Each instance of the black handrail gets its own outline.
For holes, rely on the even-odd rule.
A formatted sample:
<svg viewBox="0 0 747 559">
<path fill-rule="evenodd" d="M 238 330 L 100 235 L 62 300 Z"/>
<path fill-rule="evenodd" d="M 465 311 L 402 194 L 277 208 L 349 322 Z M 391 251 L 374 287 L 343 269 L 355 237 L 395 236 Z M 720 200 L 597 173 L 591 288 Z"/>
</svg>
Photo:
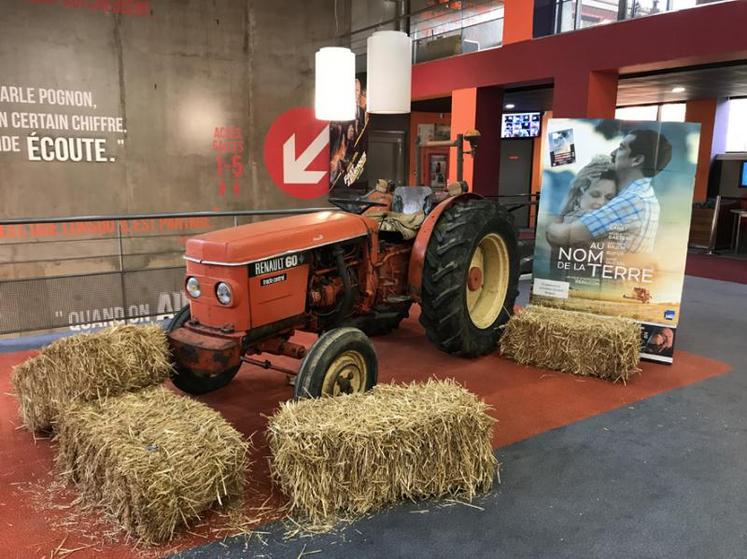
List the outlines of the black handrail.
<svg viewBox="0 0 747 559">
<path fill-rule="evenodd" d="M 301 214 L 323 211 L 337 210 L 332 207 L 318 207 L 316 208 L 282 209 L 264 210 L 211 211 L 163 213 L 137 214 L 103 215 L 95 215 L 52 217 L 15 218 L 0 218 L 0 225 L 18 225 L 27 224 L 50 223 L 86 222 L 101 221 L 123 221 L 149 219 L 183 218 L 206 217 L 226 217 L 282 215 Z"/>
</svg>

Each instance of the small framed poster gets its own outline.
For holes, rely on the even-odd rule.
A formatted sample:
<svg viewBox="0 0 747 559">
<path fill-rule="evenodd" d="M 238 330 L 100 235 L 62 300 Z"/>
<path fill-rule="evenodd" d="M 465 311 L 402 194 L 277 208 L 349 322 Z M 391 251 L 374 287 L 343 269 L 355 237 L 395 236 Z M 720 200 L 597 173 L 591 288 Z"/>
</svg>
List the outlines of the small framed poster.
<svg viewBox="0 0 747 559">
<path fill-rule="evenodd" d="M 446 182 L 448 174 L 448 155 L 439 153 L 431 153 L 428 160 L 429 180 L 428 184 L 431 188 L 438 189 L 444 189 L 446 186 Z"/>
</svg>

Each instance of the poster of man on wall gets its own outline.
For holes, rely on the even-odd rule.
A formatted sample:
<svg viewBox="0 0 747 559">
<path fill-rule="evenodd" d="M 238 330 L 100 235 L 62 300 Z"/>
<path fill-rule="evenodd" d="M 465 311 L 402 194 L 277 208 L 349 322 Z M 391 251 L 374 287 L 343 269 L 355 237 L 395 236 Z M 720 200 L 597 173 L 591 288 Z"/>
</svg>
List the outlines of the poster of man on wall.
<svg viewBox="0 0 747 559">
<path fill-rule="evenodd" d="M 607 315 L 628 317 L 642 324 L 642 357 L 671 364 L 679 316 L 700 131 L 700 124 L 667 122 L 641 122 L 594 119 L 551 119 L 547 131 L 549 141 L 543 157 L 544 168 L 536 240 L 531 303 Z M 560 131 L 564 139 L 573 138 L 574 158 L 554 158 Z"/>
<path fill-rule="evenodd" d="M 356 79 L 356 117 L 353 121 L 341 122 L 330 122 L 330 189 L 351 188 L 367 189 L 368 185 L 366 170 L 366 166 L 368 143 L 368 124 L 369 116 L 366 110 L 366 96 L 365 79 L 362 75 Z"/>
</svg>

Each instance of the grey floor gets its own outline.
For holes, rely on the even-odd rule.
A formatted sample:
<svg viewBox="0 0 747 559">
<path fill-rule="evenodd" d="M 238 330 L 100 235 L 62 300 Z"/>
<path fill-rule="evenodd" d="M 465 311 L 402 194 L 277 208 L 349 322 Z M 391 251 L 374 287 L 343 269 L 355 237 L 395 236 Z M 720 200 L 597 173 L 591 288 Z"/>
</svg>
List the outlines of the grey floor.
<svg viewBox="0 0 747 559">
<path fill-rule="evenodd" d="M 732 364 L 732 373 L 660 395 L 496 450 L 502 465 L 502 485 L 476 502 L 484 511 L 460 505 L 444 507 L 435 501 L 394 507 L 327 535 L 284 540 L 285 528 L 278 522 L 262 529 L 270 533 L 260 538 L 236 537 L 196 548 L 174 556 L 181 558 L 297 557 L 332 558 L 465 557 L 484 558 L 747 558 L 747 413 L 744 406 L 747 393 L 747 285 L 687 277 L 676 347 Z"/>
</svg>

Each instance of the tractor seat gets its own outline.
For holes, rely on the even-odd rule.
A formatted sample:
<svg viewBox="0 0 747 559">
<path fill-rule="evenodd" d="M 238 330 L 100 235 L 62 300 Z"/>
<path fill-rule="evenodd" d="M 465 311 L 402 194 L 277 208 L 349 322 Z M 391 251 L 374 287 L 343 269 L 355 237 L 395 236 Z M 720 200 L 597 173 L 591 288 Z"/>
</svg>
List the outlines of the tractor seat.
<svg viewBox="0 0 747 559">
<path fill-rule="evenodd" d="M 392 211 L 406 215 L 410 215 L 422 212 L 427 215 L 431 210 L 435 204 L 435 195 L 431 187 L 424 186 L 399 186 L 394 190 L 392 204 Z"/>
</svg>

